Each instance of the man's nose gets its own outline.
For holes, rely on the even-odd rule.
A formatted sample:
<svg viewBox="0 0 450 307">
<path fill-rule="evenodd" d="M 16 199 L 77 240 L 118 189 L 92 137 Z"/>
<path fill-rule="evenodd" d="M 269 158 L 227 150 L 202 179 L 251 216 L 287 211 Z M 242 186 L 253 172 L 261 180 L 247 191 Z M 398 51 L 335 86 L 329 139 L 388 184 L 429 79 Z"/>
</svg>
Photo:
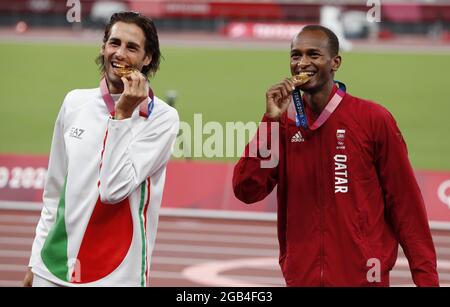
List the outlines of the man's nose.
<svg viewBox="0 0 450 307">
<path fill-rule="evenodd" d="M 300 69 L 304 69 L 308 67 L 310 64 L 310 62 L 308 58 L 304 56 L 305 57 L 301 57 L 301 58 L 297 64 L 298 65 Z"/>
<path fill-rule="evenodd" d="M 116 48 L 115 55 L 116 57 L 125 58 L 126 56 L 126 49 L 124 45 L 121 45 L 117 50 Z"/>
</svg>

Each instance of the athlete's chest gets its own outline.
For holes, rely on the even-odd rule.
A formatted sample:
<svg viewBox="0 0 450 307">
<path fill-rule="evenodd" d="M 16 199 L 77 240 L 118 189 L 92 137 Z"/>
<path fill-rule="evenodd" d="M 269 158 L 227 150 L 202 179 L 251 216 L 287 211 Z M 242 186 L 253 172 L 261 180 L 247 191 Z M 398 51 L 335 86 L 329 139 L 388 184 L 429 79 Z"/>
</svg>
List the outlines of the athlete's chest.
<svg viewBox="0 0 450 307">
<path fill-rule="evenodd" d="M 83 106 L 68 113 L 65 118 L 64 123 L 64 141 L 68 157 L 75 156 L 78 158 L 94 158 L 96 153 L 100 153 L 103 147 L 103 141 L 105 139 L 109 115 L 98 101 L 95 100 Z"/>
<path fill-rule="evenodd" d="M 298 176 L 298 174 L 305 178 L 338 178 L 338 181 L 348 182 L 350 178 L 354 180 L 364 178 L 373 174 L 375 164 L 373 150 L 374 148 L 373 137 L 365 125 L 354 118 L 336 112 L 317 130 L 304 129 L 296 126 L 294 122 L 290 121 L 287 122 L 285 133 L 285 164 L 287 174 Z"/>
</svg>

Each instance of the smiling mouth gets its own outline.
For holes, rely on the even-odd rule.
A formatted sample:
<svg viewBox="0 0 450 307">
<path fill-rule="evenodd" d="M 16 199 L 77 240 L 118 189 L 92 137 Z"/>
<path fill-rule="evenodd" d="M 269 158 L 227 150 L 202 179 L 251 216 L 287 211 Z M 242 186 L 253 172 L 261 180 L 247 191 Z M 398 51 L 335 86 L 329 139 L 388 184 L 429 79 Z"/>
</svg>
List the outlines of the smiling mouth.
<svg viewBox="0 0 450 307">
<path fill-rule="evenodd" d="M 114 69 L 115 74 L 121 77 L 131 74 L 131 73 L 137 69 L 133 67 L 113 62 L 111 64 Z"/>
</svg>

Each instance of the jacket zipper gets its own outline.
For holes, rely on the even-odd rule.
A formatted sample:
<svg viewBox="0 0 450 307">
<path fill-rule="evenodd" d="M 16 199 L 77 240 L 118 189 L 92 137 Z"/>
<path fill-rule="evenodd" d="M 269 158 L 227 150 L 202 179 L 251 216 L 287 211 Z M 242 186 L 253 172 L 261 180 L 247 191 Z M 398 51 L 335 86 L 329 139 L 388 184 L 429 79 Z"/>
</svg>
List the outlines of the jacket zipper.
<svg viewBox="0 0 450 307">
<path fill-rule="evenodd" d="M 320 223 L 320 286 L 324 288 L 324 209 L 323 196 L 324 191 L 320 191 L 320 190 L 323 185 L 323 162 L 320 162 L 321 166 L 317 169 L 319 170 L 318 174 L 318 178 L 319 180 L 318 184 L 319 190 L 318 188 L 319 193 L 318 197 L 320 213 L 320 219 L 319 217 Z M 319 152 L 322 152 L 322 141 L 320 137 L 319 138 Z"/>
<path fill-rule="evenodd" d="M 321 238 L 320 257 L 320 267 L 321 265 L 320 272 L 320 284 L 322 288 L 324 285 L 324 226 L 323 228 L 324 220 L 324 210 L 322 202 L 320 205 L 321 206 L 320 211 L 320 224 Z"/>
</svg>

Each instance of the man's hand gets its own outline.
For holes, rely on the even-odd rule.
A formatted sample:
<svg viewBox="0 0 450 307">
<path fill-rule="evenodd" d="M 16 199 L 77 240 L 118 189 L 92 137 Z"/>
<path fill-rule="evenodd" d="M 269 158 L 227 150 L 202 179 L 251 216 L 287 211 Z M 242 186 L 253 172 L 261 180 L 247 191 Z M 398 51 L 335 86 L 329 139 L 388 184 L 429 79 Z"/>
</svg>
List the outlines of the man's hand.
<svg viewBox="0 0 450 307">
<path fill-rule="evenodd" d="M 28 269 L 23 280 L 22 285 L 24 287 L 32 287 L 33 279 L 34 275 L 31 270 L 31 268 L 28 268 Z"/>
<path fill-rule="evenodd" d="M 117 103 L 115 109 L 115 119 L 123 119 L 130 118 L 132 114 L 135 109 L 142 101 L 148 97 L 148 87 L 147 78 L 142 74 L 136 70 L 128 75 L 121 78 L 124 85 L 124 90 Z"/>
<path fill-rule="evenodd" d="M 286 78 L 286 79 L 268 89 L 266 93 L 266 116 L 270 118 L 275 121 L 279 121 L 281 116 L 287 109 L 291 101 L 292 93 L 295 88 L 294 84 L 290 78 Z"/>
</svg>

